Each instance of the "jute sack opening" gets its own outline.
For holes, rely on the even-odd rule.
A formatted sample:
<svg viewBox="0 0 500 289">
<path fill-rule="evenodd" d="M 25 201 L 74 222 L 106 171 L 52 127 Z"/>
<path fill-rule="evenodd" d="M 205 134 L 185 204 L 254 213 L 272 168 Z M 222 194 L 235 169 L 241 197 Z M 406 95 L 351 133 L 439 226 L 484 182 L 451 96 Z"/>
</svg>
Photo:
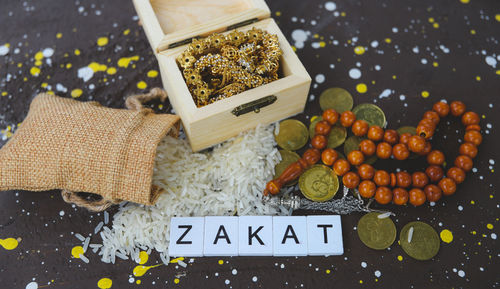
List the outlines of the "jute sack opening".
<svg viewBox="0 0 500 289">
<path fill-rule="evenodd" d="M 162 190 L 152 184 L 153 171 L 157 146 L 161 139 L 168 134 L 177 137 L 180 123 L 178 116 L 167 114 L 155 114 L 151 109 L 143 108 L 141 103 L 155 98 L 166 99 L 166 94 L 163 90 L 156 88 L 147 94 L 131 96 L 125 101 L 129 110 L 107 108 L 94 101 L 84 102 L 43 93 L 38 95 L 33 99 L 27 116 L 10 140 L 0 150 L 0 190 L 18 190 L 41 191 L 61 189 L 64 200 L 95 211 L 100 211 L 123 200 L 148 205 L 153 205 Z M 101 200 L 91 201 L 73 192 L 84 192 L 101 195 Z"/>
</svg>

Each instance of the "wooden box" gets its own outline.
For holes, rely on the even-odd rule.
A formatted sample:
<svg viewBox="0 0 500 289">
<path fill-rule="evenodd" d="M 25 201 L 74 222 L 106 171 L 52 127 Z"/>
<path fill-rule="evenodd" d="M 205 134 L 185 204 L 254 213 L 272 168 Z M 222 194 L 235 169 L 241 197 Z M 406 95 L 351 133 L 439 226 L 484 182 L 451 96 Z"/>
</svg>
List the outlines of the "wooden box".
<svg viewBox="0 0 500 289">
<path fill-rule="evenodd" d="M 187 136 L 194 151 L 199 151 L 228 139 L 243 131 L 253 128 L 260 124 L 267 124 L 303 112 L 312 80 L 276 23 L 270 16 L 270 11 L 264 0 L 219 0 L 215 1 L 199 0 L 134 0 L 134 4 L 142 23 L 143 27 L 158 60 L 163 83 L 175 112 L 180 116 Z M 281 78 L 272 82 L 199 108 L 195 105 L 175 58 L 183 52 L 194 37 L 204 37 L 216 32 L 228 33 L 233 30 L 246 31 L 253 27 L 260 28 L 278 36 L 280 48 L 284 51 L 280 61 Z"/>
</svg>

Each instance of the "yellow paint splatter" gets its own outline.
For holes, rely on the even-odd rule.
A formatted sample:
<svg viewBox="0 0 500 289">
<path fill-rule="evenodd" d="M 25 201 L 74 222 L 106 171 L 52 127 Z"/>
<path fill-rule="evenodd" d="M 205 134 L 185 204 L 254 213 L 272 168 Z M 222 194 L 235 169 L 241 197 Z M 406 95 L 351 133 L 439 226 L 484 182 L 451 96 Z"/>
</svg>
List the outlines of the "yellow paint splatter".
<svg viewBox="0 0 500 289">
<path fill-rule="evenodd" d="M 42 88 L 46 88 L 48 85 L 49 84 L 45 82 L 44 81 L 41 85 Z"/>
<path fill-rule="evenodd" d="M 77 98 L 81 96 L 83 92 L 81 89 L 77 88 L 75 90 L 74 88 L 71 92 L 71 96 L 74 98 Z"/>
<path fill-rule="evenodd" d="M 158 76 L 158 71 L 154 70 L 151 70 L 147 72 L 147 76 L 151 78 L 154 78 Z"/>
<path fill-rule="evenodd" d="M 325 47 L 326 45 L 327 44 L 323 41 L 320 41 L 319 44 L 321 48 Z"/>
<path fill-rule="evenodd" d="M 393 74 L 392 79 L 396 80 L 394 79 L 397 79 L 397 77 L 398 76 L 394 75 Z"/>
<path fill-rule="evenodd" d="M 341 12 L 341 16 L 344 17 L 346 16 L 346 12 Z"/>
<path fill-rule="evenodd" d="M 473 200 L 472 199 L 470 203 L 473 205 L 475 204 L 475 201 Z"/>
<path fill-rule="evenodd" d="M 430 94 L 429 93 L 428 91 L 422 91 L 421 94 L 423 98 L 428 98 Z"/>
<path fill-rule="evenodd" d="M 178 261 L 183 261 L 186 259 L 183 257 L 180 257 L 170 260 L 170 263 L 178 263 Z"/>
<path fill-rule="evenodd" d="M 136 266 L 133 270 L 133 275 L 137 277 L 140 277 L 144 275 L 149 269 L 157 267 L 162 265 L 164 264 L 157 264 L 159 265 L 148 266 L 140 265 Z"/>
<path fill-rule="evenodd" d="M 277 16 L 281 16 L 281 11 L 276 11 L 275 14 Z"/>
<path fill-rule="evenodd" d="M 445 229 L 441 231 L 440 236 L 443 242 L 447 243 L 451 243 L 453 240 L 453 236 L 452 232 L 447 229 Z"/>
<path fill-rule="evenodd" d="M 35 75 L 35 77 L 39 75 L 41 71 L 40 68 L 36 67 L 32 67 L 30 70 L 30 72 L 34 77 Z"/>
<path fill-rule="evenodd" d="M 477 32 L 473 29 L 471 29 L 470 32 L 470 34 L 475 35 L 476 33 Z"/>
<path fill-rule="evenodd" d="M 135 61 L 139 60 L 139 56 L 135 55 L 137 56 L 128 57 L 124 57 L 119 59 L 117 63 L 119 67 L 122 67 L 127 68 L 131 61 Z"/>
<path fill-rule="evenodd" d="M 440 25 L 438 24 L 440 23 L 435 22 L 437 23 L 433 23 L 433 27 L 437 29 L 437 27 L 438 29 Z"/>
<path fill-rule="evenodd" d="M 363 280 L 359 280 L 359 283 L 362 284 L 363 284 Z"/>
<path fill-rule="evenodd" d="M 93 70 L 93 72 L 105 71 L 107 70 L 107 66 L 104 64 L 100 64 L 96 62 L 93 62 L 91 63 L 87 66 Z"/>
<path fill-rule="evenodd" d="M 70 69 L 72 66 L 72 64 L 71 63 L 67 63 L 66 65 L 66 69 Z"/>
<path fill-rule="evenodd" d="M 180 280 L 177 278 L 175 278 L 174 281 L 175 284 L 179 284 Z"/>
<path fill-rule="evenodd" d="M 435 21 L 433 17 L 429 17 L 431 18 L 428 18 L 429 23 L 434 23 Z"/>
<path fill-rule="evenodd" d="M 141 81 L 137 83 L 137 88 L 142 89 L 148 88 L 147 87 L 147 83 L 143 81 Z"/>
<path fill-rule="evenodd" d="M 467 4 L 471 1 L 469 0 L 460 0 L 460 2 L 464 4 Z"/>
<path fill-rule="evenodd" d="M 143 264 L 145 264 L 148 260 L 149 257 L 146 251 L 140 251 L 139 256 L 139 261 L 138 263 L 142 265 Z"/>
<path fill-rule="evenodd" d="M 107 73 L 110 75 L 112 75 L 116 74 L 117 70 L 115 67 L 110 67 L 107 69 Z"/>
<path fill-rule="evenodd" d="M 44 57 L 42 52 L 40 51 L 36 53 L 34 57 L 35 60 L 42 60 L 43 58 Z"/>
<path fill-rule="evenodd" d="M 71 253 L 74 258 L 80 258 L 80 255 L 83 255 L 84 253 L 83 247 L 81 246 L 76 246 L 72 248 Z"/>
<path fill-rule="evenodd" d="M 101 37 L 97 39 L 97 45 L 100 46 L 104 46 L 108 44 L 109 40 L 107 37 Z"/>
<path fill-rule="evenodd" d="M 365 52 L 365 48 L 362 46 L 358 46 L 354 48 L 354 50 L 355 54 L 360 55 L 364 54 Z"/>
<path fill-rule="evenodd" d="M 128 35 L 130 33 L 130 29 L 126 29 L 123 33 L 123 35 Z"/>
<path fill-rule="evenodd" d="M 141 280 L 136 280 L 136 284 L 139 284 L 137 285 L 141 284 Z"/>
<path fill-rule="evenodd" d="M 223 265 L 224 263 L 224 262 L 221 258 L 218 262 L 219 265 Z"/>
<path fill-rule="evenodd" d="M 5 239 L 0 239 L 0 246 L 7 250 L 11 250 L 15 249 L 18 245 L 19 243 L 17 239 L 12 238 L 9 238 Z"/>
<path fill-rule="evenodd" d="M 327 269 L 325 270 L 326 274 L 330 274 L 331 272 L 331 270 Z"/>
<path fill-rule="evenodd" d="M 433 66 L 436 67 L 440 66 L 439 65 L 437 62 L 433 62 Z"/>
<path fill-rule="evenodd" d="M 56 36 L 57 39 L 63 38 L 61 37 L 63 36 L 62 33 L 57 33 Z"/>
<path fill-rule="evenodd" d="M 475 77 L 476 81 L 481 81 L 481 77 L 479 76 L 477 76 Z"/>
<path fill-rule="evenodd" d="M 495 18 L 499 23 L 500 21 L 500 14 L 496 14 L 495 17 Z"/>
<path fill-rule="evenodd" d="M 384 41 L 389 44 L 390 43 L 393 41 L 389 38 L 385 38 L 385 40 Z"/>
<path fill-rule="evenodd" d="M 75 49 L 74 52 L 75 55 L 77 56 L 81 54 L 80 50 L 79 49 Z"/>
<path fill-rule="evenodd" d="M 399 260 L 397 261 L 402 261 L 403 259 L 404 258 L 400 255 L 398 255 L 397 259 Z"/>
<path fill-rule="evenodd" d="M 367 88 L 366 84 L 362 83 L 356 85 L 356 89 L 359 93 L 363 93 L 362 94 L 367 92 Z"/>
<path fill-rule="evenodd" d="M 112 280 L 108 278 L 103 278 L 99 280 L 97 284 L 98 288 L 104 289 L 108 289 L 112 287 Z"/>
<path fill-rule="evenodd" d="M 491 224 L 489 223 L 485 226 L 489 229 L 491 230 L 495 227 Z"/>
</svg>

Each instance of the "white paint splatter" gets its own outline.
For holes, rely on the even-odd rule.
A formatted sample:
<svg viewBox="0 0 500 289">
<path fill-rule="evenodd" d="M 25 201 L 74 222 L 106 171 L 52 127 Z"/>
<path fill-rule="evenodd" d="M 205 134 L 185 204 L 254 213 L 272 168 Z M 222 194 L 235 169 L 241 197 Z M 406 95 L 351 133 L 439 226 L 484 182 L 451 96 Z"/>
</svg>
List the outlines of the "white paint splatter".
<svg viewBox="0 0 500 289">
<path fill-rule="evenodd" d="M 443 45 L 440 45 L 439 47 L 444 53 L 448 54 L 450 51 L 451 50 Z"/>
<path fill-rule="evenodd" d="M 67 92 L 67 88 L 61 84 L 59 83 L 57 83 L 56 86 L 56 90 L 61 92 L 65 93 Z"/>
<path fill-rule="evenodd" d="M 360 70 L 356 68 L 353 68 L 349 70 L 349 76 L 353 79 L 359 79 L 361 76 L 361 72 Z"/>
<path fill-rule="evenodd" d="M 35 282 L 31 282 L 24 288 L 29 289 L 36 289 L 38 288 L 38 284 Z"/>
<path fill-rule="evenodd" d="M 375 67 L 374 67 L 376 71 L 380 71 L 381 70 L 381 66 L 379 65 L 375 65 Z"/>
<path fill-rule="evenodd" d="M 373 41 L 372 41 L 370 45 L 372 45 L 370 46 L 374 48 L 378 47 L 379 43 L 379 42 L 375 40 Z"/>
<path fill-rule="evenodd" d="M 495 163 L 495 162 L 493 159 L 489 159 L 489 164 L 494 165 Z"/>
<path fill-rule="evenodd" d="M 46 58 L 51 57 L 54 53 L 54 49 L 50 48 L 45 48 L 42 52 L 43 56 Z"/>
<path fill-rule="evenodd" d="M 497 61 L 494 57 L 490 56 L 486 56 L 485 60 L 487 64 L 493 67 L 494 68 L 496 68 L 497 62 Z"/>
<path fill-rule="evenodd" d="M 398 28 L 397 27 L 393 27 L 392 30 L 393 33 L 398 33 Z"/>
<path fill-rule="evenodd" d="M 377 269 L 374 273 L 374 274 L 378 279 L 381 275 L 381 272 L 378 270 Z"/>
<path fill-rule="evenodd" d="M 233 269 L 232 272 L 233 275 L 236 275 L 237 273 L 237 269 Z"/>
<path fill-rule="evenodd" d="M 230 280 L 226 279 L 225 282 L 226 285 L 229 285 L 230 284 Z"/>
<path fill-rule="evenodd" d="M 5 44 L 1 46 L 0 47 L 0 56 L 4 56 L 8 54 L 9 52 L 9 47 Z"/>
<path fill-rule="evenodd" d="M 333 11 L 336 10 L 336 4 L 334 2 L 328 1 L 330 2 L 326 2 L 325 5 L 325 9 L 329 11 Z"/>
<path fill-rule="evenodd" d="M 307 39 L 308 37 L 307 32 L 301 29 L 296 29 L 291 33 L 292 38 L 295 42 L 294 46 L 299 49 L 303 48 L 304 47 L 304 43 Z"/>
<path fill-rule="evenodd" d="M 426 64 L 429 62 L 424 58 L 422 58 L 421 61 L 422 64 Z"/>
<path fill-rule="evenodd" d="M 465 277 L 465 272 L 463 270 L 459 270 L 458 272 L 458 276 L 463 277 L 461 278 Z"/>
<path fill-rule="evenodd" d="M 367 263 L 365 262 L 361 262 L 361 266 L 362 268 L 366 268 L 367 267 Z"/>
<path fill-rule="evenodd" d="M 497 235 L 494 233 L 492 233 L 491 236 L 492 239 L 496 240 L 497 239 Z"/>
<path fill-rule="evenodd" d="M 318 74 L 317 76 L 316 74 L 315 81 L 318 83 L 323 83 L 325 80 L 325 76 L 322 74 Z"/>
<path fill-rule="evenodd" d="M 83 67 L 79 69 L 78 70 L 78 77 L 83 79 L 84 82 L 86 82 L 92 78 L 94 73 L 92 69 L 90 67 L 86 66 L 87 67 Z"/>
<path fill-rule="evenodd" d="M 60 216 L 64 216 L 65 214 L 65 212 L 61 210 L 59 213 Z"/>
<path fill-rule="evenodd" d="M 415 46 L 412 50 L 413 52 L 417 54 L 418 52 L 419 54 L 419 50 L 418 46 Z"/>
<path fill-rule="evenodd" d="M 259 279 L 255 276 L 253 276 L 252 279 L 253 282 L 257 282 L 258 280 Z"/>
<path fill-rule="evenodd" d="M 406 97 L 405 95 L 400 95 L 400 100 L 403 101 L 407 98 Z"/>
<path fill-rule="evenodd" d="M 314 48 L 317 49 L 321 47 L 320 43 L 318 42 L 314 42 L 310 45 Z"/>
<path fill-rule="evenodd" d="M 459 205 L 458 208 L 459 211 L 463 211 L 463 206 Z"/>
<path fill-rule="evenodd" d="M 391 94 L 391 90 L 389 89 L 385 89 L 379 96 L 379 98 L 385 98 L 389 96 Z"/>
</svg>

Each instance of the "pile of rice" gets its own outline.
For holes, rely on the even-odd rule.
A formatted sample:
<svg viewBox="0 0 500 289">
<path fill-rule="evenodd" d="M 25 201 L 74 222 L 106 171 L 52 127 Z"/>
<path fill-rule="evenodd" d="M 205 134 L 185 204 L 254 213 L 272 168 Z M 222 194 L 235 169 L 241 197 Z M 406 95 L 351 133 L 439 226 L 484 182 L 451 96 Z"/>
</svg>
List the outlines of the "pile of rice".
<svg viewBox="0 0 500 289">
<path fill-rule="evenodd" d="M 176 216 L 241 215 L 288 215 L 291 211 L 266 205 L 262 201 L 262 191 L 274 172 L 274 167 L 280 160 L 280 155 L 276 148 L 273 134 L 274 125 L 256 128 L 215 147 L 211 152 L 193 153 L 186 139 L 167 137 L 158 146 L 153 182 L 165 190 L 154 206 L 145 206 L 132 203 L 121 203 L 119 210 L 113 217 L 111 228 L 100 224 L 102 244 L 91 244 L 91 248 L 101 256 L 103 262 L 114 263 L 116 257 L 138 261 L 140 249 L 149 252 L 156 249 L 165 265 L 169 262 L 168 250 L 170 218 Z"/>
</svg>

